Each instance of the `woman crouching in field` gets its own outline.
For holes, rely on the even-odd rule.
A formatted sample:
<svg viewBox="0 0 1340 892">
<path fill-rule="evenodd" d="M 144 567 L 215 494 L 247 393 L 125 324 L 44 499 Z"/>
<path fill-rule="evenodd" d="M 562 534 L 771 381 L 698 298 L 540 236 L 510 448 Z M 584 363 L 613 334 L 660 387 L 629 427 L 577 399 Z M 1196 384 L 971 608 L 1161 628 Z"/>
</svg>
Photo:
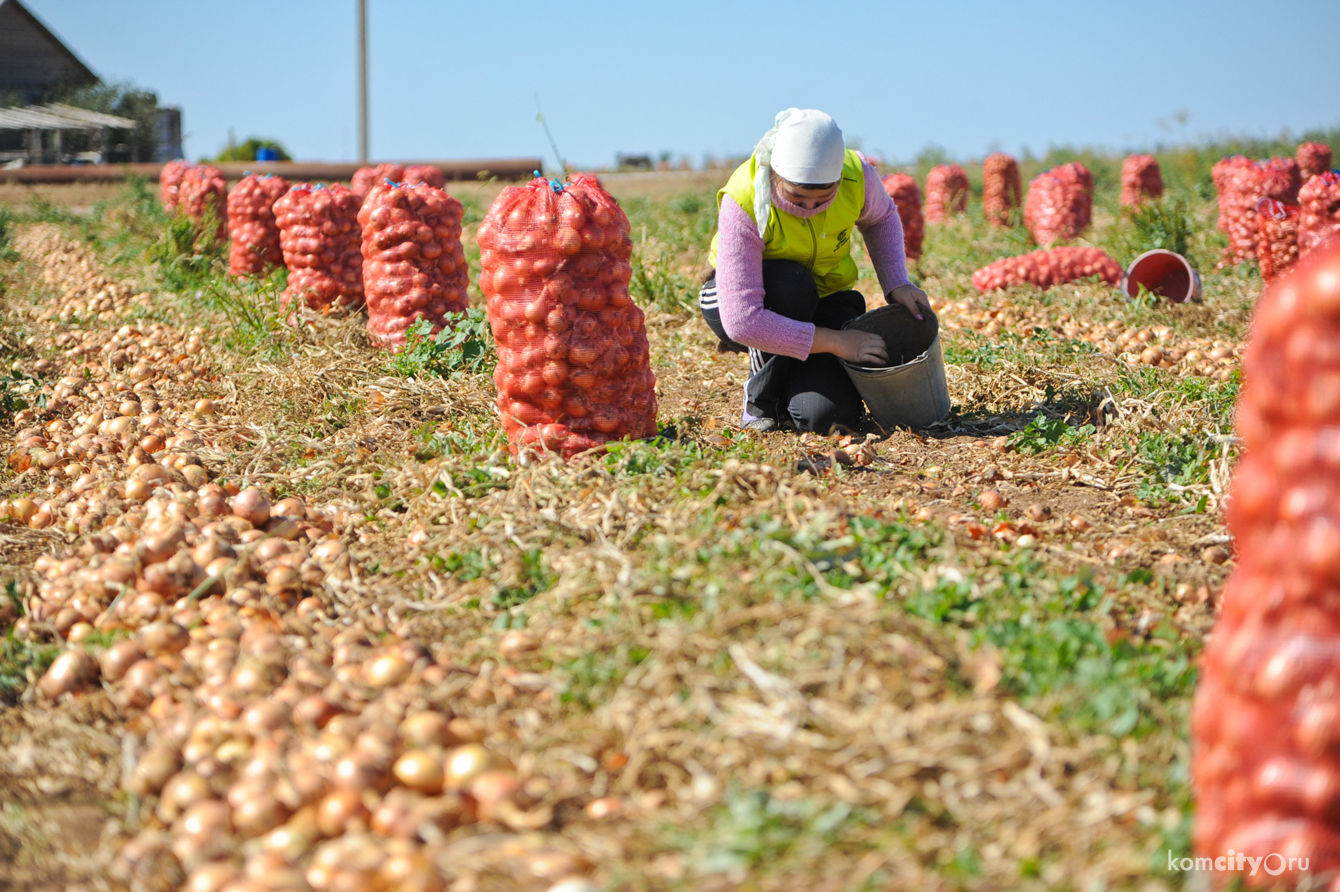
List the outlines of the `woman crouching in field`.
<svg viewBox="0 0 1340 892">
<path fill-rule="evenodd" d="M 700 292 L 700 307 L 706 321 L 726 349 L 750 353 L 750 376 L 745 385 L 742 427 L 766 432 L 786 423 L 804 431 L 830 432 L 835 426 L 856 427 L 864 404 L 838 359 L 871 367 L 887 363 L 884 339 L 873 333 L 840 330 L 843 324 L 867 311 L 863 295 L 852 289 L 858 273 L 851 251 L 851 229 L 859 227 L 887 302 L 901 304 L 920 320 L 922 307 L 930 309 L 925 293 L 908 281 L 901 221 L 876 172 L 856 152 L 845 149 L 842 134 L 832 118 L 820 111 L 790 108 L 780 113 L 751 156 L 718 192 L 719 218 L 709 257 L 713 270 Z"/>
</svg>

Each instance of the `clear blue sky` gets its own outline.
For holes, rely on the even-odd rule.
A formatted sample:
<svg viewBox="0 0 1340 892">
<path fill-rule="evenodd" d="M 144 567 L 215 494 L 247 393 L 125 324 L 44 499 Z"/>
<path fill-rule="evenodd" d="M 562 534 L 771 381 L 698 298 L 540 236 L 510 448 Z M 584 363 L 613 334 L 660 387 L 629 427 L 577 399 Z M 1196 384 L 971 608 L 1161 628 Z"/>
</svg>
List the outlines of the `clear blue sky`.
<svg viewBox="0 0 1340 892">
<path fill-rule="evenodd" d="M 1340 0 L 1063 2 L 928 2 L 918 3 L 683 0 L 668 2 L 433 2 L 429 0 L 370 0 L 371 147 L 374 158 L 466 158 L 553 154 L 536 118 L 536 92 L 561 151 L 577 166 L 609 165 L 618 151 L 684 154 L 692 160 L 747 153 L 779 109 L 792 105 L 825 109 L 850 139 L 890 160 L 909 160 L 930 143 L 961 157 L 1066 144 L 1127 149 L 1224 133 L 1257 137 L 1340 125 Z M 353 160 L 356 152 L 355 0 L 235 0 L 227 4 L 150 0 L 21 0 L 106 81 L 131 80 L 183 109 L 189 158 L 218 152 L 233 132 L 277 138 L 299 159 Z"/>
</svg>

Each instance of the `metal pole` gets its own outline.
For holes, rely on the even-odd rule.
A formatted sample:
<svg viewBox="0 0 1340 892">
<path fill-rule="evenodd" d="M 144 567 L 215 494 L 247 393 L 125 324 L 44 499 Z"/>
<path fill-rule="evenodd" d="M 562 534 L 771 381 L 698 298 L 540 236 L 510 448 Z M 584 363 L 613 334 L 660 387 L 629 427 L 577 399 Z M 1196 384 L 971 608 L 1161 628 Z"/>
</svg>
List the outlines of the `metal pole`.
<svg viewBox="0 0 1340 892">
<path fill-rule="evenodd" d="M 367 19 L 366 0 L 357 0 L 357 11 L 358 25 L 357 29 L 358 87 L 358 129 L 359 161 L 366 164 L 369 159 L 368 75 L 367 70 Z"/>
</svg>

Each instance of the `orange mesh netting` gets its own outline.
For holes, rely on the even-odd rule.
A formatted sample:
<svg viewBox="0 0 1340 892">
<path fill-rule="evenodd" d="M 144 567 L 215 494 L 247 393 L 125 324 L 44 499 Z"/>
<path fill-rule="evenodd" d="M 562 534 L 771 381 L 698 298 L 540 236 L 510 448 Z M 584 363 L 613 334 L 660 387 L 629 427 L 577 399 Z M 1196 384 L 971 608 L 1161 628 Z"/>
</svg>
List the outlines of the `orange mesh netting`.
<svg viewBox="0 0 1340 892">
<path fill-rule="evenodd" d="M 1039 250 L 1021 256 L 1001 258 L 973 272 L 972 282 L 979 292 L 1008 288 L 1015 285 L 1028 284 L 1045 289 L 1055 285 L 1095 276 L 1110 284 L 1118 284 L 1123 271 L 1119 264 L 1101 249 L 1089 247 L 1059 247 Z"/>
<path fill-rule="evenodd" d="M 279 232 L 273 210 L 275 202 L 287 192 L 291 185 L 286 179 L 277 176 L 252 174 L 245 177 L 228 193 L 227 204 L 228 233 L 231 239 L 229 270 L 232 276 L 260 276 L 284 264 Z"/>
<path fill-rule="evenodd" d="M 882 184 L 885 191 L 895 203 L 903 227 L 906 259 L 917 260 L 921 256 L 924 237 L 924 220 L 922 211 L 921 196 L 915 178 L 908 174 L 896 173 L 882 178 Z"/>
<path fill-rule="evenodd" d="M 1196 854 L 1214 858 L 1238 851 L 1250 857 L 1306 858 L 1314 880 L 1340 871 L 1340 499 L 1340 351 L 1340 243 L 1332 243 L 1305 258 L 1268 287 L 1257 306 L 1243 363 L 1244 382 L 1236 419 L 1244 450 L 1234 476 L 1225 518 L 1236 542 L 1238 565 L 1223 593 L 1221 614 L 1206 647 L 1192 715 L 1193 781 L 1197 802 L 1193 839 Z M 1244 878 L 1248 888 L 1294 888 L 1302 877 L 1295 864 L 1274 877 L 1260 871 Z M 1232 872 L 1215 873 L 1216 885 L 1228 884 Z"/>
<path fill-rule="evenodd" d="M 969 188 L 968 178 L 963 168 L 956 164 L 946 164 L 933 167 L 927 175 L 924 211 L 926 222 L 941 222 L 947 220 L 953 214 L 962 213 L 966 210 Z"/>
<path fill-rule="evenodd" d="M 464 313 L 468 306 L 468 268 L 461 242 L 463 209 L 461 203 L 440 189 L 424 184 L 384 183 L 371 188 L 357 216 L 362 229 L 363 280 L 368 312 L 368 331 L 373 344 L 395 348 L 404 346 L 406 329 L 421 317 L 431 322 L 434 334 L 449 324 L 447 314 Z"/>
<path fill-rule="evenodd" d="M 576 175 L 568 185 L 542 179 L 502 191 L 477 231 L 483 271 L 480 279 L 499 356 L 495 377 L 501 418 L 512 449 L 548 449 L 567 457 L 617 438 L 650 436 L 655 433 L 656 397 L 643 314 L 629 296 L 631 242 L 627 216 L 592 176 Z"/>
<path fill-rule="evenodd" d="M 988 223 L 997 226 L 1009 226 L 1013 223 L 1014 212 L 1020 205 L 1022 190 L 1020 174 L 1017 162 L 1012 156 L 1002 153 L 992 153 L 983 161 L 983 212 Z"/>
<path fill-rule="evenodd" d="M 360 201 L 352 191 L 340 185 L 326 186 L 298 183 L 276 202 L 274 210 L 286 267 L 289 271 L 288 286 L 282 298 L 285 306 L 301 299 L 308 307 L 325 312 L 357 308 L 363 304 L 361 233 L 357 217 Z"/>
<path fill-rule="evenodd" d="M 1058 241 L 1070 241 L 1076 238 L 1090 225 L 1092 212 L 1093 178 L 1088 168 L 1078 161 L 1060 165 L 1040 174 L 1031 181 L 1024 208 L 1024 222 L 1035 242 L 1044 248 Z"/>
</svg>

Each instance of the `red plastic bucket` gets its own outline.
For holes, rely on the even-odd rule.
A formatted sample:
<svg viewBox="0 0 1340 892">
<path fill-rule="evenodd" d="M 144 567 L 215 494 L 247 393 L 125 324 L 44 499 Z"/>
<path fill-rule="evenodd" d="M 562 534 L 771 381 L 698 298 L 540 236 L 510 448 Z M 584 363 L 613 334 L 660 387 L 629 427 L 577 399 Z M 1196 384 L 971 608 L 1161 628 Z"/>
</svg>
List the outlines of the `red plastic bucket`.
<svg viewBox="0 0 1340 892">
<path fill-rule="evenodd" d="M 1181 254 L 1161 249 L 1156 249 L 1142 254 L 1133 261 L 1122 276 L 1120 286 L 1123 293 L 1130 298 L 1137 297 L 1141 285 L 1150 293 L 1176 302 L 1201 301 L 1202 288 L 1199 274 Z"/>
</svg>

